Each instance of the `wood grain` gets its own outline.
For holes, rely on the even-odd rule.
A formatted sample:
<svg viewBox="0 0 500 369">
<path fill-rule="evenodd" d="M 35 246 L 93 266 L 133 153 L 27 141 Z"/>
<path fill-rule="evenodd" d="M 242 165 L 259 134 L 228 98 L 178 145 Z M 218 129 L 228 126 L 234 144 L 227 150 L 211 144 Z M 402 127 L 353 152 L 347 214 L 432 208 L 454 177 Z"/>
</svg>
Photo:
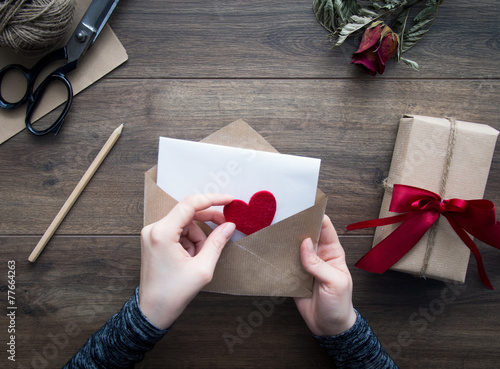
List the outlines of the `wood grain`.
<svg viewBox="0 0 500 369">
<path fill-rule="evenodd" d="M 500 357 L 498 348 L 499 294 L 482 287 L 472 258 L 465 285 L 454 285 L 393 272 L 375 276 L 352 266 L 371 247 L 373 229 L 345 233 L 344 227 L 351 222 L 377 217 L 383 194 L 381 183 L 388 173 L 400 117 L 406 113 L 443 116 L 500 127 L 499 32 L 497 17 L 499 1 L 444 1 L 435 24 L 423 41 L 405 55 L 421 64 L 420 72 L 390 62 L 384 75 L 371 78 L 348 62 L 360 39 L 350 40 L 342 49 L 332 50 L 325 31 L 316 21 L 311 9 L 312 1 L 212 1 L 122 0 L 109 22 L 129 54 L 129 61 L 75 97 L 68 119 L 58 136 L 35 137 L 24 131 L 0 146 L 0 259 L 7 275 L 7 260 L 16 260 L 16 365 L 7 367 L 60 368 L 103 323 L 124 304 L 138 284 L 140 263 L 139 233 L 142 227 L 144 172 L 156 164 L 159 135 L 197 141 L 241 117 L 281 152 L 322 158 L 319 186 L 329 197 L 327 212 L 338 229 L 354 281 L 354 303 L 401 368 L 497 368 Z M 332 367 L 329 358 L 311 337 L 291 298 L 276 306 L 231 353 L 223 335 L 237 334 L 238 326 L 268 298 L 202 293 L 195 299 L 169 333 L 137 368 L 189 367 L 204 368 Z M 113 130 L 125 122 L 124 133 L 33 266 L 26 258 Z M 484 198 L 500 205 L 500 144 L 497 145 Z M 491 282 L 500 289 L 500 252 L 478 241 Z M 7 279 L 1 277 L 0 295 L 6 297 Z M 5 314 L 0 320 L 1 330 L 8 326 Z M 0 367 L 12 364 L 2 355 Z"/>
<path fill-rule="evenodd" d="M 183 139 L 198 140 L 239 118 L 243 118 L 281 152 L 322 158 L 319 187 L 329 196 L 328 210 L 340 230 L 352 222 L 378 216 L 382 193 L 381 181 L 387 176 L 400 117 L 406 113 L 456 117 L 462 120 L 489 124 L 499 129 L 499 107 L 490 100 L 499 93 L 500 83 L 496 81 L 416 81 L 382 80 L 347 81 L 343 80 L 167 80 L 105 80 L 78 96 L 62 135 L 38 141 L 24 132 L 5 143 L 0 158 L 0 202 L 5 210 L 0 215 L 0 229 L 6 234 L 39 234 L 43 233 L 91 162 L 112 129 L 123 121 L 127 128 L 110 156 L 85 190 L 58 230 L 59 234 L 138 234 L 142 225 L 143 173 L 156 163 L 158 136 L 163 135 Z M 500 195 L 493 185 L 500 180 L 500 150 L 496 149 L 485 196 L 495 203 L 500 203 Z M 117 96 L 111 106 L 106 102 L 108 96 Z"/>
<path fill-rule="evenodd" d="M 347 42 L 341 49 L 331 50 L 333 44 L 328 38 L 328 33 L 317 22 L 312 11 L 312 0 L 278 1 L 216 0 L 206 2 L 151 0 L 140 2 L 126 0 L 121 2 L 111 20 L 112 27 L 123 42 L 131 58 L 123 67 L 113 73 L 113 77 L 120 78 L 134 77 L 149 78 L 371 78 L 366 76 L 355 66 L 349 64 L 352 54 L 358 47 L 361 35 L 357 39 Z M 500 4 L 495 0 L 483 0 L 479 3 L 461 0 L 443 2 L 431 31 L 426 36 L 424 41 L 405 53 L 405 57 L 417 61 L 422 69 L 418 72 L 403 64 L 390 63 L 382 78 L 498 78 L 500 72 L 498 66 L 498 23 L 495 16 L 500 11 Z"/>
</svg>

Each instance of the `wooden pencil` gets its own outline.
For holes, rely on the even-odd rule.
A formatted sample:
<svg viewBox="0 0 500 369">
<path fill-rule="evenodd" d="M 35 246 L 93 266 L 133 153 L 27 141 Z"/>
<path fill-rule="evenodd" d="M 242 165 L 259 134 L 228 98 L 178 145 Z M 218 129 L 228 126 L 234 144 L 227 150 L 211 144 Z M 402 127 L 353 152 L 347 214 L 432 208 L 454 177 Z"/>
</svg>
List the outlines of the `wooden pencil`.
<svg viewBox="0 0 500 369">
<path fill-rule="evenodd" d="M 116 128 L 104 145 L 81 179 L 56 216 L 36 246 L 30 255 L 28 259 L 31 262 L 35 262 L 40 254 L 59 226 L 90 180 L 110 151 L 120 136 L 123 129 L 123 123 L 117 128 Z"/>
</svg>

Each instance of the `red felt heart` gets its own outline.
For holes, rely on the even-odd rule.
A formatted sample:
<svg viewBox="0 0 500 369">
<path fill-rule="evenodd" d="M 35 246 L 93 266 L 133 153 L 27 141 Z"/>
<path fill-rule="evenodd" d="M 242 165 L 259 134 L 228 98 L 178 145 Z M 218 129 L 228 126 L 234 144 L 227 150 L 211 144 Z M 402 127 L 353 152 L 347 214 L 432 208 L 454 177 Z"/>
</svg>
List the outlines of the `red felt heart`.
<svg viewBox="0 0 500 369">
<path fill-rule="evenodd" d="M 237 229 L 247 235 L 249 235 L 262 229 L 270 225 L 275 216 L 276 208 L 276 200 L 273 194 L 268 191 L 259 191 L 252 196 L 248 204 L 241 200 L 233 200 L 231 203 L 224 206 L 223 213 L 227 221 L 235 224 Z"/>
</svg>

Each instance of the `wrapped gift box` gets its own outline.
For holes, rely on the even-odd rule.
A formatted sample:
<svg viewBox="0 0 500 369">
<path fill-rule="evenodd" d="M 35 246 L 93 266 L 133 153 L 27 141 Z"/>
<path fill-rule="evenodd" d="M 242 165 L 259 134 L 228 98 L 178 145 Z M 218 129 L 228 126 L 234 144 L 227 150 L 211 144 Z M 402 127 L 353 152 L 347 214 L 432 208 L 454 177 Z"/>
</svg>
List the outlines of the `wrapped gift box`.
<svg viewBox="0 0 500 369">
<path fill-rule="evenodd" d="M 392 195 L 392 188 L 395 183 L 422 188 L 439 194 L 443 199 L 458 198 L 467 200 L 483 198 L 497 137 L 499 132 L 488 125 L 430 117 L 411 115 L 401 119 L 392 159 L 389 175 L 386 181 L 386 188 L 380 213 L 380 218 L 396 215 L 388 210 Z M 407 254 L 394 265 L 391 269 L 419 276 L 464 283 L 470 252 L 446 220 L 441 216 L 434 225 L 434 240 L 429 242 L 429 230 L 423 237 Z M 373 245 L 376 245 L 396 229 L 399 223 L 377 228 Z"/>
</svg>

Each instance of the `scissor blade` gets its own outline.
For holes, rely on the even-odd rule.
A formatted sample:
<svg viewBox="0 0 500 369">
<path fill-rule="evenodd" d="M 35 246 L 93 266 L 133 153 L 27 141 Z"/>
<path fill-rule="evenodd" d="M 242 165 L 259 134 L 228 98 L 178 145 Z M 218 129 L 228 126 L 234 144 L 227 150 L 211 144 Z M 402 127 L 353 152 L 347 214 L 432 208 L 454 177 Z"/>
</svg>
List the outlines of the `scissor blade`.
<svg viewBox="0 0 500 369">
<path fill-rule="evenodd" d="M 76 62 L 87 50 L 95 41 L 104 27 L 116 6 L 119 0 L 93 0 L 86 12 L 77 26 L 71 38 L 66 46 L 68 62 Z"/>
<path fill-rule="evenodd" d="M 97 38 L 107 22 L 109 18 L 113 12 L 119 0 L 93 0 L 80 22 L 84 24 L 95 32 L 94 36 L 92 40 L 91 44 L 93 44 Z"/>
</svg>

